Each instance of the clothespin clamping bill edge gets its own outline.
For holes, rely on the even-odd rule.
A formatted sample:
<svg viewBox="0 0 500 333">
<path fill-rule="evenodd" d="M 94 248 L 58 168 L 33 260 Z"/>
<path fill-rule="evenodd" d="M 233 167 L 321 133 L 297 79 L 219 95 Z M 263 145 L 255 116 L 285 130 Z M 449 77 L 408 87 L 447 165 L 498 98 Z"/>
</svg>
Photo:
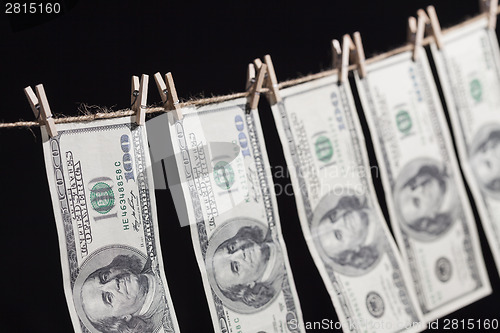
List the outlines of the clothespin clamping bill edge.
<svg viewBox="0 0 500 333">
<path fill-rule="evenodd" d="M 267 65 L 259 59 L 255 59 L 253 64 L 249 64 L 247 71 L 247 79 L 246 86 L 249 93 L 247 97 L 247 111 L 257 109 L 260 98 L 260 94 L 262 89 L 267 70 Z M 256 77 L 254 74 L 256 71 Z"/>
<path fill-rule="evenodd" d="M 408 43 L 413 45 L 413 49 L 412 58 L 413 61 L 417 61 L 418 57 L 419 50 L 422 48 L 426 25 L 429 18 L 422 9 L 417 12 L 417 18 L 409 17 L 408 22 L 408 33 L 407 37 L 408 39 Z"/>
<path fill-rule="evenodd" d="M 24 91 L 28 100 L 33 111 L 35 116 L 40 123 L 40 125 L 45 125 L 48 133 L 51 138 L 58 135 L 57 130 L 55 124 L 54 118 L 52 116 L 51 110 L 42 84 L 40 84 L 35 87 L 36 91 L 36 95 L 30 86 L 26 87 Z"/>
<path fill-rule="evenodd" d="M 343 37 L 342 46 L 337 39 L 332 40 L 333 68 L 338 70 L 338 76 L 340 84 L 348 81 L 349 61 L 356 63 L 360 78 L 366 77 L 365 55 L 360 33 L 356 31 L 353 35 L 354 40 L 346 33 Z"/>
<path fill-rule="evenodd" d="M 418 20 L 423 20 L 424 28 L 424 32 L 421 36 L 421 41 L 423 41 L 424 35 L 432 36 L 433 37 L 437 47 L 440 51 L 443 47 L 442 34 L 441 28 L 437 14 L 434 6 L 427 6 L 427 14 L 424 10 L 420 9 L 417 12 L 418 21 L 413 18 L 409 18 L 408 26 L 409 38 L 409 42 L 416 38 L 419 30 Z"/>
<path fill-rule="evenodd" d="M 137 125 L 144 125 L 145 121 L 145 117 L 147 105 L 147 95 L 148 91 L 149 75 L 143 74 L 141 78 L 140 83 L 138 76 L 132 76 L 131 101 L 131 109 L 136 112 L 136 121 Z"/>
<path fill-rule="evenodd" d="M 158 71 L 154 76 L 156 84 L 164 106 L 165 111 L 172 111 L 174 119 L 176 121 L 182 120 L 183 116 L 179 103 L 179 100 L 171 72 L 168 72 L 165 76 L 165 82 Z"/>
<path fill-rule="evenodd" d="M 274 105 L 278 103 L 282 100 L 279 90 L 279 86 L 273 63 L 270 55 L 268 54 L 264 56 L 264 63 L 267 67 L 267 71 L 265 74 L 263 85 L 262 87 L 268 89 L 265 93 L 270 105 Z M 247 90 L 250 88 L 252 83 L 255 82 L 255 67 L 260 68 L 263 64 L 260 59 L 255 59 L 253 64 L 249 64 L 247 75 Z M 252 72 L 254 77 L 252 80 Z"/>
<path fill-rule="evenodd" d="M 497 15 L 498 7 L 498 0 L 479 0 L 480 5 L 480 9 L 482 13 L 486 13 L 488 17 L 488 29 L 493 30 L 493 32 L 496 28 Z"/>
</svg>

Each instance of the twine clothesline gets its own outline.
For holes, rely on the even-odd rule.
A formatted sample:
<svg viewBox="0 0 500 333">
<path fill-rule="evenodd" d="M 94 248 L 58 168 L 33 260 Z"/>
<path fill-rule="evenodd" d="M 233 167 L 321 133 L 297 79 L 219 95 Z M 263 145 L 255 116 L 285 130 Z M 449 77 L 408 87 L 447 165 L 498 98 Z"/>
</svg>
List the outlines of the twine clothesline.
<svg viewBox="0 0 500 333">
<path fill-rule="evenodd" d="M 98 112 L 93 114 L 55 118 L 53 119 L 56 124 L 76 122 L 84 122 L 102 119 L 108 119 L 134 115 L 136 112 L 128 108 L 115 111 L 105 112 Z M 199 106 L 218 103 L 235 99 L 249 96 L 250 92 L 247 91 L 219 96 L 190 100 L 179 103 L 180 108 L 191 106 Z M 278 83 L 278 88 L 281 89 L 318 79 L 337 74 L 338 69 L 331 69 Z M 366 59 L 365 63 L 368 64 L 382 60 L 397 54 L 413 50 L 413 44 L 407 44 L 402 46 Z M 15 128 L 24 127 L 28 128 L 33 127 L 40 126 L 40 123 L 36 121 L 20 121 L 9 123 L 0 123 L 0 128 Z M 483 13 L 449 28 L 441 30 L 443 34 L 448 33 L 479 20 L 490 15 L 487 13 Z M 149 107 L 144 111 L 148 114 L 166 112 L 165 107 Z M 428 36 L 423 39 L 422 46 L 428 45 L 434 40 L 434 36 Z M 348 67 L 349 71 L 355 70 L 358 66 L 353 64 Z M 266 88 L 262 88 L 260 92 L 263 93 L 270 91 Z M 500 14 L 500 6 L 497 7 L 497 15 Z"/>
</svg>

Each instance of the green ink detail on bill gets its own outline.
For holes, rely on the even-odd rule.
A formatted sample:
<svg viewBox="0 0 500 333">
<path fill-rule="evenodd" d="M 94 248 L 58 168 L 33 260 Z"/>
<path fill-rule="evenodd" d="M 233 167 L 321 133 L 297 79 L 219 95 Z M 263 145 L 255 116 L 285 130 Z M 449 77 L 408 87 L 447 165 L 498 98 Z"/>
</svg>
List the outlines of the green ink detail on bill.
<svg viewBox="0 0 500 333">
<path fill-rule="evenodd" d="M 398 128 L 401 133 L 406 134 L 411 130 L 413 124 L 410 116 L 408 112 L 403 110 L 397 113 L 396 118 L 396 123 Z"/>
<path fill-rule="evenodd" d="M 331 142 L 328 138 L 324 136 L 319 136 L 321 137 L 318 137 L 315 143 L 315 147 L 316 155 L 319 160 L 323 162 L 327 162 L 332 158 L 333 154 L 333 147 Z"/>
<path fill-rule="evenodd" d="M 482 99 L 482 89 L 480 81 L 477 79 L 475 79 L 470 82 L 470 91 L 471 95 L 476 102 L 480 102 Z"/>
<path fill-rule="evenodd" d="M 213 176 L 214 174 L 214 179 L 217 185 L 221 188 L 227 190 L 234 184 L 235 178 L 233 169 L 230 164 L 224 161 L 219 161 L 214 167 Z"/>
<path fill-rule="evenodd" d="M 94 185 L 90 192 L 90 199 L 92 206 L 94 210 L 101 214 L 106 214 L 114 207 L 115 199 L 113 191 L 109 185 L 103 182 L 99 182 Z"/>
</svg>

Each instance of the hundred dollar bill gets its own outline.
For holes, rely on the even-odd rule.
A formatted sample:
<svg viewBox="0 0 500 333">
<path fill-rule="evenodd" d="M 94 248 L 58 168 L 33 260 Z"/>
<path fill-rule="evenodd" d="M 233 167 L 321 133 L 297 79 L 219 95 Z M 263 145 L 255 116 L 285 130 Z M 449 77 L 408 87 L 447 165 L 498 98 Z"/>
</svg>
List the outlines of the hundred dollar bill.
<svg viewBox="0 0 500 333">
<path fill-rule="evenodd" d="M 487 19 L 485 18 L 444 34 L 442 39 L 443 47 L 440 51 L 433 42 L 431 46 L 431 52 L 436 65 L 449 113 L 462 167 L 473 196 L 498 269 L 500 269 L 500 63 L 499 46 L 495 32 L 487 29 Z"/>
<path fill-rule="evenodd" d="M 425 320 L 430 321 L 463 307 L 489 294 L 491 290 L 482 255 L 474 219 L 454 153 L 451 138 L 424 48 L 418 48 L 418 61 L 412 61 L 412 52 L 403 52 L 367 65 L 367 76 L 362 80 L 356 74 L 356 82 L 379 164 L 392 226 L 404 258 L 411 271 L 418 300 Z"/>
<path fill-rule="evenodd" d="M 136 126 L 134 118 L 126 117 L 117 119 L 57 125 L 58 135 L 49 139 L 43 126 L 42 130 L 45 161 L 59 238 L 65 293 L 75 332 L 180 332 L 165 277 L 159 239 L 154 190 L 145 126 Z"/>
<path fill-rule="evenodd" d="M 289 168 L 302 227 L 307 243 L 336 309 L 344 332 L 412 332 L 420 330 L 421 314 L 412 289 L 410 276 L 405 267 L 379 207 L 371 178 L 370 168 L 363 135 L 356 112 L 349 84 L 337 84 L 337 74 L 292 87 L 281 91 L 282 100 L 271 106 Z"/>
<path fill-rule="evenodd" d="M 172 143 L 188 213 L 194 247 L 202 277 L 215 331 L 220 332 L 304 332 L 300 307 L 281 231 L 273 183 L 257 109 L 246 111 L 246 99 L 237 99 L 228 102 L 183 110 L 184 119 L 174 122 L 172 115 L 168 113 Z"/>
</svg>

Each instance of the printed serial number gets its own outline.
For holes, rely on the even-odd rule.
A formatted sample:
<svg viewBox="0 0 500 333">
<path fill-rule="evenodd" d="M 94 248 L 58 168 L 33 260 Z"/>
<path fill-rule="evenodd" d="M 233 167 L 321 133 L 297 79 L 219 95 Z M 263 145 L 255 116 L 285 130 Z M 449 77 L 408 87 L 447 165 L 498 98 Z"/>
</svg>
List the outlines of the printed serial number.
<svg viewBox="0 0 500 333">
<path fill-rule="evenodd" d="M 497 330 L 499 326 L 499 323 L 497 319 L 475 319 L 477 320 L 471 319 L 443 319 L 444 324 L 443 329 L 446 330 L 454 330 L 458 329 L 465 330 L 465 329 L 470 330 L 474 329 L 475 330 L 487 330 L 491 329 L 493 330 Z"/>
<path fill-rule="evenodd" d="M 55 14 L 60 13 L 61 9 L 60 3 L 5 3 L 5 13 L 8 14 Z"/>
</svg>

